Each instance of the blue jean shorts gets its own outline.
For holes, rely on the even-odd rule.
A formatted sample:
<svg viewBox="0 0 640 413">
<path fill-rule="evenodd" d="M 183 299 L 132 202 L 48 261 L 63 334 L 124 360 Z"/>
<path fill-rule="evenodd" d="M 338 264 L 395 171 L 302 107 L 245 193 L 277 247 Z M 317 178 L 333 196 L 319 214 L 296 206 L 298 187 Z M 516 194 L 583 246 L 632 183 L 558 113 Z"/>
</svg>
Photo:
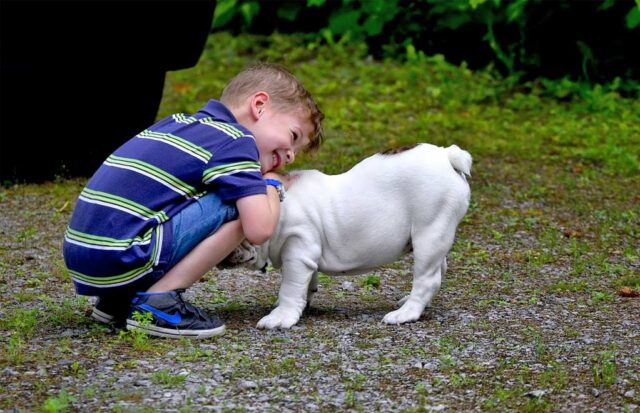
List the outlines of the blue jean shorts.
<svg viewBox="0 0 640 413">
<path fill-rule="evenodd" d="M 130 284 L 105 291 L 104 295 L 113 295 L 120 298 L 133 295 L 137 292 L 145 291 L 160 279 L 202 241 L 219 230 L 224 223 L 237 219 L 239 215 L 235 204 L 224 203 L 216 194 L 209 193 L 189 205 L 169 220 L 163 225 L 171 225 L 173 237 L 168 261 L 162 262 L 149 273 Z"/>
<path fill-rule="evenodd" d="M 224 203 L 215 193 L 209 193 L 196 201 L 181 211 L 170 220 L 172 227 L 173 239 L 171 247 L 171 254 L 168 263 L 164 269 L 167 271 L 173 267 L 179 262 L 202 241 L 219 230 L 224 223 L 234 220 L 238 218 L 238 212 L 235 204 Z"/>
</svg>

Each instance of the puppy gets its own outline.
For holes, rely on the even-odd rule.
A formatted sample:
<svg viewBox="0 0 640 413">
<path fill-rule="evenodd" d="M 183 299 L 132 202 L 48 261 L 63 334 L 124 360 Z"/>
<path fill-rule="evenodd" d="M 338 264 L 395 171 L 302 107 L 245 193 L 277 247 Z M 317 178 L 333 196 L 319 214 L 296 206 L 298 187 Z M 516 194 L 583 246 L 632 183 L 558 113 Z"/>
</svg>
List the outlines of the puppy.
<svg viewBox="0 0 640 413">
<path fill-rule="evenodd" d="M 472 159 L 470 154 L 454 145 L 446 148 L 423 143 L 410 148 L 384 152 L 365 159 L 343 174 L 330 176 L 315 170 L 302 170 L 291 173 L 300 176 L 287 192 L 281 210 L 279 224 L 272 238 L 260 247 L 244 243 L 229 259 L 235 264 L 243 263 L 255 269 L 263 269 L 269 259 L 275 268 L 282 268 L 282 279 L 277 306 L 257 323 L 258 328 L 288 328 L 296 324 L 317 286 L 318 272 L 334 275 L 365 273 L 396 260 L 412 249 L 414 254 L 413 285 L 410 294 L 402 300 L 400 308 L 385 315 L 383 321 L 389 324 L 399 324 L 417 320 L 438 291 L 447 266 L 446 256 L 454 241 L 456 228 L 467 211 L 470 197 L 470 189 L 466 179 L 470 174 Z"/>
</svg>

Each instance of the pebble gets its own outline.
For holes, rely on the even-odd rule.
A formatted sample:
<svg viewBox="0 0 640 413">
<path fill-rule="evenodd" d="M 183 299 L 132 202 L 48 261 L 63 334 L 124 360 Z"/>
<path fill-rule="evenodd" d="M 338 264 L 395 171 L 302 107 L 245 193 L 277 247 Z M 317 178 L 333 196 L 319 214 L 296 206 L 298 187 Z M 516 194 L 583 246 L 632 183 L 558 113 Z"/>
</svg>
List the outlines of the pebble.
<svg viewBox="0 0 640 413">
<path fill-rule="evenodd" d="M 595 341 L 591 337 L 587 336 L 584 336 L 580 339 L 586 344 L 593 344 Z"/>
<path fill-rule="evenodd" d="M 525 393 L 525 396 L 532 398 L 539 398 L 545 395 L 548 392 L 545 390 L 535 390 Z"/>
<path fill-rule="evenodd" d="M 20 373 L 19 372 L 8 367 L 2 370 L 2 374 L 6 376 L 19 376 Z"/>
<path fill-rule="evenodd" d="M 68 329 L 67 329 L 60 333 L 60 336 L 65 337 L 70 337 L 74 336 L 78 334 L 76 330 Z"/>
<path fill-rule="evenodd" d="M 351 291 L 351 292 L 356 290 L 356 288 L 353 282 L 348 281 L 344 281 L 341 285 L 341 287 L 342 289 L 347 291 Z"/>
<path fill-rule="evenodd" d="M 240 387 L 244 389 L 254 389 L 258 388 L 258 384 L 253 381 L 246 380 L 242 380 L 240 383 Z"/>
</svg>

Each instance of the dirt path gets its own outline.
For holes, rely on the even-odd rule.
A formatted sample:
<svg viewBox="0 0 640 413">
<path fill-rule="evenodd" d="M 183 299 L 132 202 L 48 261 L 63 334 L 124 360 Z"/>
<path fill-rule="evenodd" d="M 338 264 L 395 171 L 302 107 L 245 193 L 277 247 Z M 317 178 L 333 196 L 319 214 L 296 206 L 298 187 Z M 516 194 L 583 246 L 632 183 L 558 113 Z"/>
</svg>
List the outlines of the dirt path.
<svg viewBox="0 0 640 413">
<path fill-rule="evenodd" d="M 76 297 L 61 262 L 60 240 L 82 183 L 71 181 L 35 186 L 18 186 L 0 193 L 0 408 L 9 411 L 490 411 L 626 412 L 640 410 L 640 298 L 625 298 L 618 293 L 623 286 L 637 287 L 639 274 L 640 179 L 587 175 L 563 166 L 552 167 L 478 159 L 472 182 L 473 203 L 449 258 L 450 268 L 434 304 L 417 323 L 387 327 L 380 320 L 410 288 L 411 257 L 373 273 L 356 277 L 322 277 L 311 311 L 290 331 L 259 331 L 254 326 L 275 300 L 280 273 L 261 274 L 238 269 L 213 272 L 188 292 L 190 298 L 225 319 L 229 332 L 219 339 L 198 341 L 155 340 L 105 328 L 89 320 L 92 300 Z"/>
</svg>

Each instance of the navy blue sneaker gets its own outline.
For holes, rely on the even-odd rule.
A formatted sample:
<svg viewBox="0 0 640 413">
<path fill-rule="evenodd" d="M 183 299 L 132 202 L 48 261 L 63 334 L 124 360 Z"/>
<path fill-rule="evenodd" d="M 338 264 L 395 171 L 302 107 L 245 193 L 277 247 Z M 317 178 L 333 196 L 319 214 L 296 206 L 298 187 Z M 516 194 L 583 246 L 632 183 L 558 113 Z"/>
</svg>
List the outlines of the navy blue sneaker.
<svg viewBox="0 0 640 413">
<path fill-rule="evenodd" d="M 182 297 L 183 289 L 173 291 L 157 293 L 137 293 L 133 299 L 130 313 L 126 321 L 128 330 L 141 330 L 150 335 L 162 337 L 176 337 L 205 338 L 224 334 L 225 328 L 224 324 L 217 316 L 209 316 L 202 310 L 185 301 Z M 133 316 L 137 311 L 143 315 L 151 314 L 151 322 L 140 321 L 140 317 Z"/>
<path fill-rule="evenodd" d="M 130 311 L 131 296 L 118 297 L 108 296 L 103 296 L 98 298 L 91 315 L 94 320 L 107 324 L 124 325 L 127 317 Z"/>
</svg>

